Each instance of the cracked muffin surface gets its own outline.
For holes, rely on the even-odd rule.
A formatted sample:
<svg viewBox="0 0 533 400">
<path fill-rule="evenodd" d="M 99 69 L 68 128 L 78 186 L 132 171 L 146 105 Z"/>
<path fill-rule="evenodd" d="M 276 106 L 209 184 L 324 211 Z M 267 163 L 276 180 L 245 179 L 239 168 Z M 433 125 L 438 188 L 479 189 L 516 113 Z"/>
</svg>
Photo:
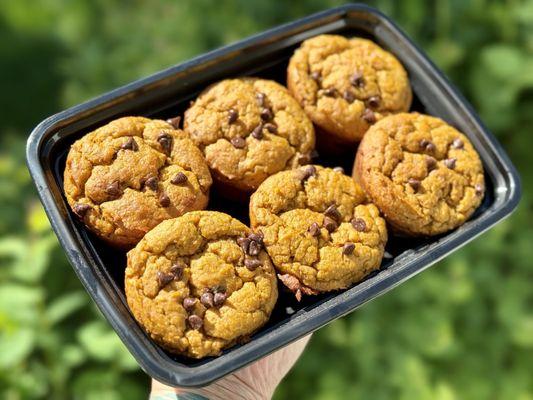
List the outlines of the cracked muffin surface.
<svg viewBox="0 0 533 400">
<path fill-rule="evenodd" d="M 403 113 L 385 118 L 369 129 L 359 147 L 355 162 L 354 175 L 370 198 L 380 209 L 389 223 L 398 231 L 410 235 L 434 235 L 446 232 L 464 223 L 481 203 L 485 190 L 483 168 L 479 156 L 465 135 L 438 118 L 416 113 Z"/>
<path fill-rule="evenodd" d="M 265 246 L 279 275 L 281 281 L 300 298 L 302 294 L 310 294 L 346 288 L 361 279 L 380 266 L 387 237 L 385 222 L 380 216 L 377 207 L 367 202 L 363 191 L 353 179 L 336 170 L 313 165 L 309 165 L 292 170 L 280 172 L 265 180 L 251 197 L 250 206 L 250 219 L 253 228 L 263 233 Z"/>
<path fill-rule="evenodd" d="M 347 143 L 354 143 L 360 141 L 367 129 L 378 120 L 389 114 L 407 111 L 411 105 L 412 95 L 407 74 L 400 62 L 392 55 L 368 39 L 354 38 L 349 39 L 339 35 L 320 35 L 302 42 L 301 47 L 297 49 L 290 60 L 287 72 L 287 84 L 290 91 L 302 106 L 311 119 L 330 140 Z"/>
<path fill-rule="evenodd" d="M 201 152 L 184 132 L 161 120 L 153 120 L 142 117 L 124 117 L 113 121 L 84 136 L 72 145 L 68 154 L 64 175 L 64 189 L 68 203 L 76 215 L 98 236 L 113 245 L 126 248 L 134 246 L 147 232 L 163 220 L 179 216 L 188 211 L 202 209 L 207 205 L 212 180 L 206 163 Z"/>
<path fill-rule="evenodd" d="M 221 351 L 241 340 L 245 340 L 268 320 L 277 299 L 277 282 L 272 264 L 262 245 L 262 236 L 251 232 L 249 228 L 229 215 L 212 211 L 194 211 L 174 219 L 164 221 L 146 235 L 128 254 L 128 264 L 125 276 L 125 289 L 129 307 L 137 320 L 157 343 L 171 352 L 195 358 L 220 355 Z"/>
<path fill-rule="evenodd" d="M 315 144 L 314 126 L 299 105 L 283 86 L 273 81 L 253 78 L 226 79 L 205 89 L 185 113 L 184 120 L 184 129 L 189 133 L 192 140 L 202 149 L 215 180 L 240 192 L 248 193 L 256 189 L 263 180 L 274 173 L 304 164 L 310 163 Z"/>
</svg>

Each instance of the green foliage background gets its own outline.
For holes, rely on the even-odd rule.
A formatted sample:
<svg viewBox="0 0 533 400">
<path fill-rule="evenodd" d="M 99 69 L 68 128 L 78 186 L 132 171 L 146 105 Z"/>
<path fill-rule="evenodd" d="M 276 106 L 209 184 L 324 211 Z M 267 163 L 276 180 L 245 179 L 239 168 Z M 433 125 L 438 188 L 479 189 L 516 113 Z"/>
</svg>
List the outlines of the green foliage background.
<svg viewBox="0 0 533 400">
<path fill-rule="evenodd" d="M 523 177 L 524 195 L 519 209 L 511 218 L 423 274 L 349 316 L 319 331 L 296 367 L 279 388 L 275 398 L 342 399 L 533 399 L 533 169 L 530 164 L 533 138 L 533 1 L 445 0 L 379 0 L 371 3 L 395 19 L 457 84 L 507 150 Z M 275 1 L 230 0 L 136 1 L 104 0 L 0 0 L 0 398 L 9 400 L 41 398 L 66 399 L 145 399 L 149 382 L 91 303 L 63 255 L 40 207 L 24 164 L 24 141 L 33 125 L 50 114 L 205 51 L 297 17 L 343 3 L 335 0 Z"/>
</svg>

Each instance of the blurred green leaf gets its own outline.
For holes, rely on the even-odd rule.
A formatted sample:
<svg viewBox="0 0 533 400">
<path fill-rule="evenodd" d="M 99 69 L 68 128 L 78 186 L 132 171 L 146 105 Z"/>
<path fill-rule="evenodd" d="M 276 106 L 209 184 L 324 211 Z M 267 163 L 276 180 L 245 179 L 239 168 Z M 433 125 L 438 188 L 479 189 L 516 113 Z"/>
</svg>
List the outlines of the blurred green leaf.
<svg viewBox="0 0 533 400">
<path fill-rule="evenodd" d="M 11 367 L 24 360 L 33 349 L 35 341 L 35 334 L 37 333 L 30 329 L 19 329 L 15 331 L 6 331 L 0 334 L 0 370 Z"/>
<path fill-rule="evenodd" d="M 48 324 L 54 325 L 61 322 L 72 314 L 86 305 L 87 301 L 87 295 L 79 290 L 78 292 L 68 293 L 59 297 L 49 304 L 45 312 L 45 318 Z"/>
</svg>

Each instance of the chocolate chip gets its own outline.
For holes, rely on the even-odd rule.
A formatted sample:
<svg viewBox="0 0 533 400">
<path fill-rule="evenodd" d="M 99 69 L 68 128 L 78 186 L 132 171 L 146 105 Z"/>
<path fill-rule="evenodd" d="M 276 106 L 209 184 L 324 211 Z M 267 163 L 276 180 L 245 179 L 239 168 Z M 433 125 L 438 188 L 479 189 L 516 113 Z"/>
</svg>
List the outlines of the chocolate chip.
<svg viewBox="0 0 533 400">
<path fill-rule="evenodd" d="M 264 126 L 265 129 L 271 133 L 277 133 L 278 129 L 276 125 L 272 123 L 266 123 Z"/>
<path fill-rule="evenodd" d="M 91 206 L 87 204 L 82 203 L 78 203 L 74 205 L 73 210 L 76 215 L 81 218 L 83 218 L 91 208 Z"/>
<path fill-rule="evenodd" d="M 309 227 L 308 230 L 309 234 L 313 237 L 318 237 L 320 234 L 320 227 L 318 223 L 317 222 L 313 222 Z"/>
<path fill-rule="evenodd" d="M 445 159 L 443 162 L 446 167 L 450 169 L 455 169 L 456 165 L 456 161 L 458 161 L 454 158 L 448 158 L 450 159 Z"/>
<path fill-rule="evenodd" d="M 484 186 L 481 184 L 476 184 L 474 188 L 475 188 L 475 192 L 476 196 L 482 196 L 485 190 Z"/>
<path fill-rule="evenodd" d="M 261 119 L 265 121 L 269 121 L 272 120 L 273 116 L 272 110 L 266 107 L 261 110 L 260 115 Z"/>
<path fill-rule="evenodd" d="M 232 108 L 228 110 L 228 123 L 231 124 L 237 121 L 237 120 L 239 116 L 238 111 Z"/>
<path fill-rule="evenodd" d="M 266 96 L 264 93 L 260 92 L 256 94 L 256 97 L 257 103 L 260 107 L 264 107 L 266 102 Z"/>
<path fill-rule="evenodd" d="M 146 186 L 152 190 L 155 191 L 158 189 L 158 179 L 154 177 L 149 177 L 145 182 L 145 186 Z"/>
<path fill-rule="evenodd" d="M 381 100 L 379 96 L 372 96 L 367 99 L 366 103 L 370 108 L 375 109 L 379 107 L 380 103 Z"/>
<path fill-rule="evenodd" d="M 459 138 L 455 138 L 452 143 L 452 147 L 455 149 L 463 149 L 464 147 L 464 141 Z"/>
<path fill-rule="evenodd" d="M 177 117 L 167 119 L 166 122 L 171 125 L 174 127 L 172 128 L 179 129 L 180 127 L 181 117 L 179 116 L 175 116 Z"/>
<path fill-rule="evenodd" d="M 174 274 L 176 280 L 177 278 L 178 280 L 182 278 L 184 269 L 185 269 L 185 265 L 182 263 L 176 263 L 172 265 L 169 271 L 170 271 L 170 273 Z"/>
<path fill-rule="evenodd" d="M 426 151 L 432 153 L 436 150 L 436 146 L 430 141 L 426 139 L 422 139 L 419 144 L 419 145 L 421 149 Z"/>
<path fill-rule="evenodd" d="M 197 299 L 190 297 L 186 297 L 183 301 L 183 306 L 187 312 L 189 312 L 193 310 L 195 305 L 197 301 Z"/>
<path fill-rule="evenodd" d="M 264 125 L 260 124 L 259 125 L 255 127 L 251 134 L 255 139 L 260 140 L 263 138 L 263 134 L 262 129 L 263 131 L 263 126 Z"/>
<path fill-rule="evenodd" d="M 421 139 L 419 143 L 419 147 L 423 150 L 425 150 L 426 146 L 430 143 L 430 141 L 424 138 L 425 139 Z"/>
<path fill-rule="evenodd" d="M 157 272 L 157 277 L 160 289 L 161 288 L 162 288 L 174 280 L 175 276 L 175 275 L 171 273 L 167 273 L 160 271 Z"/>
<path fill-rule="evenodd" d="M 298 170 L 299 176 L 299 178 L 303 181 L 305 181 L 316 174 L 316 168 L 312 165 L 308 165 Z"/>
<path fill-rule="evenodd" d="M 430 156 L 427 156 L 425 159 L 426 164 L 428 171 L 430 171 L 436 168 L 437 164 L 437 162 L 435 158 Z"/>
<path fill-rule="evenodd" d="M 343 97 L 347 102 L 351 103 L 355 100 L 355 96 L 351 91 L 347 90 L 346 89 L 343 93 Z"/>
<path fill-rule="evenodd" d="M 338 226 L 337 222 L 333 219 L 325 215 L 323 223 L 323 227 L 330 233 L 336 230 Z"/>
<path fill-rule="evenodd" d="M 259 255 L 260 252 L 262 247 L 260 243 L 255 241 L 251 240 L 249 245 L 248 248 L 248 254 L 252 256 L 256 256 Z"/>
<path fill-rule="evenodd" d="M 409 178 L 408 180 L 408 184 L 413 188 L 415 192 L 419 190 L 421 184 L 420 180 L 413 178 Z"/>
<path fill-rule="evenodd" d="M 363 75 L 361 72 L 357 71 L 350 77 L 350 82 L 352 86 L 360 88 L 360 87 L 364 86 L 364 80 Z"/>
<path fill-rule="evenodd" d="M 355 244 L 351 242 L 348 242 L 344 244 L 342 250 L 343 255 L 349 255 L 353 253 L 355 248 Z"/>
<path fill-rule="evenodd" d="M 206 291 L 201 295 L 200 300 L 201 304 L 205 306 L 206 308 L 210 308 L 214 306 L 214 295 L 210 291 Z"/>
<path fill-rule="evenodd" d="M 345 172 L 343 167 L 338 166 L 333 168 L 334 171 L 339 173 L 344 174 L 344 172 Z"/>
<path fill-rule="evenodd" d="M 359 232 L 365 232 L 367 229 L 366 223 L 364 219 L 358 217 L 351 219 L 351 223 L 355 230 Z"/>
<path fill-rule="evenodd" d="M 113 182 L 107 186 L 105 190 L 107 194 L 115 198 L 121 195 L 121 191 L 120 184 L 118 181 L 115 181 Z"/>
<path fill-rule="evenodd" d="M 131 150 L 135 152 L 139 150 L 138 145 L 136 141 L 135 141 L 133 137 L 129 137 L 127 141 L 123 144 L 121 145 L 121 149 L 126 150 Z"/>
<path fill-rule="evenodd" d="M 252 241 L 258 242 L 258 243 L 262 244 L 264 239 L 264 234 L 260 231 L 256 232 L 255 232 L 248 235 L 248 238 Z"/>
<path fill-rule="evenodd" d="M 185 183 L 188 179 L 186 175 L 182 172 L 178 172 L 171 180 L 171 183 L 176 185 Z"/>
<path fill-rule="evenodd" d="M 224 292 L 218 292 L 214 294 L 214 305 L 215 307 L 219 307 L 222 306 L 225 301 L 227 297 L 226 293 Z"/>
<path fill-rule="evenodd" d="M 193 314 L 194 315 L 190 315 L 187 320 L 189 324 L 192 329 L 197 330 L 201 329 L 203 325 L 203 321 L 201 317 L 198 316 Z"/>
<path fill-rule="evenodd" d="M 163 150 L 167 155 L 170 154 L 172 146 L 172 137 L 168 134 L 164 132 L 163 132 L 158 136 L 157 140 L 158 142 L 161 146 Z"/>
<path fill-rule="evenodd" d="M 160 194 L 159 198 L 159 202 L 161 206 L 165 208 L 169 207 L 171 203 L 170 199 L 167 194 L 163 192 L 163 193 Z"/>
<path fill-rule="evenodd" d="M 242 137 L 238 136 L 236 136 L 231 139 L 231 143 L 235 148 L 240 149 L 244 148 L 246 146 L 246 142 L 245 141 Z"/>
<path fill-rule="evenodd" d="M 251 241 L 249 238 L 243 237 L 241 237 L 236 240 L 237 243 L 241 248 L 245 254 L 247 254 L 249 249 L 249 244 L 250 246 Z"/>
<path fill-rule="evenodd" d="M 317 83 L 321 81 L 321 74 L 317 71 L 313 71 L 310 75 L 311 78 Z"/>
<path fill-rule="evenodd" d="M 337 208 L 335 204 L 331 204 L 324 212 L 324 216 L 325 215 L 334 219 L 338 221 L 341 219 L 341 215 Z"/>
<path fill-rule="evenodd" d="M 366 108 L 363 112 L 362 117 L 367 123 L 371 124 L 376 122 L 376 118 L 374 112 L 370 109 Z"/>
<path fill-rule="evenodd" d="M 322 90 L 323 95 L 327 96 L 328 97 L 335 97 L 337 94 L 337 90 L 335 88 L 331 87 L 329 88 L 325 88 L 327 89 Z"/>
<path fill-rule="evenodd" d="M 250 258 L 246 257 L 244 261 L 244 265 L 251 271 L 252 271 L 262 266 L 262 262 L 256 258 Z"/>
</svg>

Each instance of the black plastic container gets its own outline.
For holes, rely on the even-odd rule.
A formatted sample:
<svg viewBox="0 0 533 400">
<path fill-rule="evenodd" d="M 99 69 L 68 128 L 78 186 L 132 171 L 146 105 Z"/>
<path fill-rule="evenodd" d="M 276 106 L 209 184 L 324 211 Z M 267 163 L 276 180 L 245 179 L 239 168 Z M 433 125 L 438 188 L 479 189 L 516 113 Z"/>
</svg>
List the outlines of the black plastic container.
<svg viewBox="0 0 533 400">
<path fill-rule="evenodd" d="M 201 386 L 236 370 L 280 348 L 342 316 L 407 280 L 474 238 L 511 213 L 518 204 L 520 193 L 519 176 L 501 147 L 483 125 L 466 101 L 426 57 L 391 20 L 376 10 L 363 5 L 345 5 L 270 30 L 226 47 L 211 52 L 120 88 L 95 99 L 50 117 L 37 126 L 28 139 L 27 158 L 29 168 L 51 223 L 76 273 L 90 295 L 145 372 L 165 384 L 181 386 Z M 285 84 L 286 65 L 293 51 L 303 40 L 322 33 L 336 33 L 348 36 L 362 36 L 370 38 L 396 55 L 408 71 L 415 96 L 412 109 L 440 117 L 456 127 L 469 137 L 483 160 L 487 189 L 483 204 L 466 224 L 448 234 L 428 239 L 390 238 L 387 250 L 393 257 L 385 259 L 379 272 L 345 291 L 306 298 L 298 304 L 292 295 L 281 292 L 279 301 L 268 324 L 252 337 L 251 342 L 230 348 L 220 357 L 201 360 L 191 360 L 170 355 L 154 344 L 135 321 L 128 309 L 124 294 L 123 281 L 125 254 L 112 250 L 89 233 L 70 213 L 62 192 L 62 176 L 66 154 L 70 145 L 85 133 L 120 116 L 135 115 L 164 118 L 181 114 L 197 93 L 211 83 L 231 76 L 250 75 L 273 79 Z M 209 207 L 225 211 L 247 222 L 247 206 L 230 205 L 219 200 L 215 192 Z M 342 159 L 342 163 L 350 172 L 353 157 Z M 322 164 L 331 165 L 330 160 L 321 159 Z"/>
</svg>

